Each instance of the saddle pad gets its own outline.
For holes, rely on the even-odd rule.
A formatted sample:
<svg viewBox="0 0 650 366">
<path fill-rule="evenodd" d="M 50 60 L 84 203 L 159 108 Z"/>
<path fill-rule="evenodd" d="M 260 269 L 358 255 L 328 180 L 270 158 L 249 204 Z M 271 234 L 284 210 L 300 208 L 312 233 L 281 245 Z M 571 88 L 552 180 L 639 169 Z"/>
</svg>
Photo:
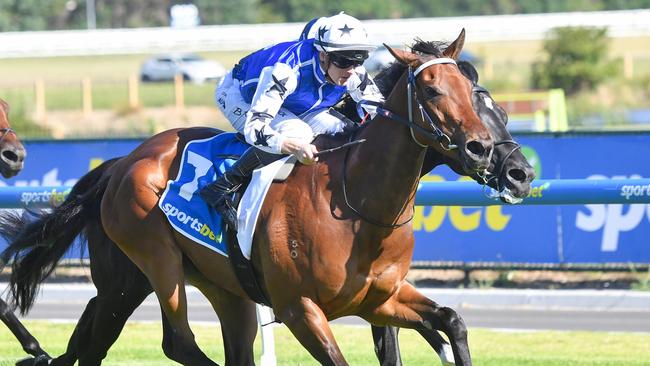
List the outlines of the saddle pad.
<svg viewBox="0 0 650 366">
<path fill-rule="evenodd" d="M 253 235 L 255 230 L 257 219 L 267 193 L 276 176 L 283 168 L 288 159 L 293 159 L 292 156 L 287 156 L 264 167 L 256 170 L 253 173 L 251 182 L 243 195 L 238 208 L 238 231 L 237 236 L 242 253 L 247 259 L 250 259 Z"/>
<path fill-rule="evenodd" d="M 223 133 L 210 138 L 191 141 L 185 146 L 176 180 L 170 180 L 159 202 L 159 206 L 174 229 L 191 240 L 227 257 L 226 243 L 223 241 L 220 215 L 201 198 L 198 193 L 204 186 L 212 182 L 219 176 L 223 174 L 249 146 L 236 138 L 234 133 Z"/>
</svg>

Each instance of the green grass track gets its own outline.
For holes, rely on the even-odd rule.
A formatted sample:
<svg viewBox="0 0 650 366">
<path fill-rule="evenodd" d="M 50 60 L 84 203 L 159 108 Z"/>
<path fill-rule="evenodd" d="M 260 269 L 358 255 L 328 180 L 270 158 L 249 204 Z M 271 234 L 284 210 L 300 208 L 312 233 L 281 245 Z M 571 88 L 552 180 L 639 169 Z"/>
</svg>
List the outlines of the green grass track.
<svg viewBox="0 0 650 366">
<path fill-rule="evenodd" d="M 497 331 L 481 329 L 470 329 L 470 344 L 475 366 L 550 366 L 554 365 L 589 366 L 633 366 L 650 365 L 650 333 L 580 332 L 534 331 Z M 156 323 L 130 323 L 125 329 L 122 335 L 109 353 L 105 365 L 168 365 L 172 364 L 164 355 L 161 349 L 161 326 Z M 333 325 L 333 329 L 342 350 L 351 365 L 377 365 L 374 355 L 369 327 Z M 44 348 L 53 355 L 63 351 L 74 324 L 42 321 L 27 321 L 26 325 L 39 340 Z M 318 365 L 293 337 L 286 327 L 280 326 L 274 329 L 278 365 Z M 438 358 L 416 332 L 405 330 L 400 335 L 404 365 L 440 365 Z M 219 327 L 215 325 L 192 324 L 199 346 L 218 363 L 223 364 L 224 358 Z M 6 327 L 1 327 L 0 332 L 0 365 L 12 365 L 25 354 Z M 259 339 L 256 343 L 256 356 L 259 361 L 260 344 Z"/>
</svg>

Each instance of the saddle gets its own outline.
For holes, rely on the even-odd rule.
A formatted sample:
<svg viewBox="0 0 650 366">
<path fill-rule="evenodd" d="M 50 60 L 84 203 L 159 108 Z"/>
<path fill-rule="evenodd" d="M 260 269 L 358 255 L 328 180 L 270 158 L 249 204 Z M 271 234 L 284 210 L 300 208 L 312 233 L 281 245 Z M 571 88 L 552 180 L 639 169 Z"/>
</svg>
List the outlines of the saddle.
<svg viewBox="0 0 650 366">
<path fill-rule="evenodd" d="M 238 281 L 250 299 L 255 302 L 272 308 L 272 305 L 258 279 L 261 275 L 255 270 L 250 260 L 244 255 L 237 236 L 237 232 L 232 229 L 222 221 L 222 226 L 228 252 L 229 261 Z M 292 157 L 286 161 L 274 177 L 274 182 L 284 182 L 287 178 L 293 169 L 297 160 Z M 233 202 L 236 208 L 238 207 L 245 191 L 250 182 L 245 183 L 234 192 Z"/>
</svg>

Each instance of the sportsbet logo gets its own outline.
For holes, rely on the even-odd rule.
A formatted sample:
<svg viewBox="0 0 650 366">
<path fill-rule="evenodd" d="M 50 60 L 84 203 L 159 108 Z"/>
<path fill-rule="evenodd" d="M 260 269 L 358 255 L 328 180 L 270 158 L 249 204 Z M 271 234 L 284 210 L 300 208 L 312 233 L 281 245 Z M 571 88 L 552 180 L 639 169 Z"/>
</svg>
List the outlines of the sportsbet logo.
<svg viewBox="0 0 650 366">
<path fill-rule="evenodd" d="M 213 230 L 206 224 L 200 222 L 197 218 L 193 218 L 193 217 L 180 210 L 176 207 L 169 203 L 165 203 L 162 208 L 164 213 L 170 218 L 174 218 L 184 225 L 188 228 L 194 230 L 201 235 L 208 238 L 212 241 L 218 243 L 222 243 L 222 235 L 217 236 Z"/>
</svg>

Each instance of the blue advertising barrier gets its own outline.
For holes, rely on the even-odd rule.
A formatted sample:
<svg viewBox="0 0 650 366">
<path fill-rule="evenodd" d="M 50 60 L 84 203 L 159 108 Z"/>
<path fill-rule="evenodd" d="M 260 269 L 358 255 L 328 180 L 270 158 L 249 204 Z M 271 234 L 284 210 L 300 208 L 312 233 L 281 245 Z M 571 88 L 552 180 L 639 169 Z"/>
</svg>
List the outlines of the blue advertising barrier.
<svg viewBox="0 0 650 366">
<path fill-rule="evenodd" d="M 531 193 L 520 205 L 558 205 L 581 204 L 608 204 L 612 203 L 627 204 L 650 203 L 650 179 L 624 179 L 590 180 L 569 179 L 565 180 L 537 180 L 532 184 Z M 509 205 L 499 200 L 488 197 L 485 187 L 480 186 L 473 182 L 424 182 L 419 185 L 416 195 L 416 205 L 427 206 L 476 206 Z M 0 187 L 0 208 L 49 208 L 62 203 L 70 192 L 70 187 L 14 187 Z"/>
<path fill-rule="evenodd" d="M 423 178 L 422 189 L 417 197 L 418 202 L 425 199 L 431 182 L 445 183 L 436 189 L 445 189 L 445 193 L 435 194 L 440 206 L 416 206 L 412 223 L 415 234 L 414 261 L 427 261 L 513 263 L 650 263 L 650 204 L 643 203 L 648 191 L 646 178 L 650 178 L 650 167 L 643 152 L 650 146 L 650 133 L 617 133 L 613 134 L 520 135 L 514 136 L 522 145 L 522 151 L 538 173 L 531 194 L 525 201 L 536 205 L 502 205 L 485 197 L 482 188 L 475 183 L 457 182 L 462 179 L 446 167 L 439 167 Z M 103 160 L 127 154 L 141 142 L 134 140 L 27 142 L 28 156 L 25 169 L 19 176 L 0 182 L 0 186 L 39 187 L 70 187 L 84 174 Z M 64 191 L 47 189 L 27 196 L 14 192 L 14 199 L 42 203 L 52 199 L 59 200 Z M 606 188 L 607 201 L 589 201 L 590 191 L 605 184 L 614 184 L 613 189 Z M 639 184 L 625 184 L 626 179 L 644 179 Z M 555 205 L 561 199 L 567 199 L 575 205 Z M 573 186 L 572 179 L 580 180 L 587 187 Z M 611 203 L 620 197 L 629 198 L 619 203 Z M 448 191 L 452 187 L 462 190 L 458 193 Z M 487 201 L 494 205 L 476 207 Z M 466 206 L 441 206 L 461 203 Z"/>
<path fill-rule="evenodd" d="M 607 204 L 614 203 L 625 204 L 650 203 L 650 179 L 608 179 L 596 180 L 574 179 L 550 180 L 536 179 L 531 186 L 531 193 L 519 204 L 524 205 L 558 205 L 581 204 Z M 475 183 L 467 181 L 468 182 L 426 182 L 419 185 L 415 201 L 417 205 L 472 206 L 506 205 L 508 204 L 490 197 L 488 193 L 494 190 L 482 188 Z"/>
</svg>

